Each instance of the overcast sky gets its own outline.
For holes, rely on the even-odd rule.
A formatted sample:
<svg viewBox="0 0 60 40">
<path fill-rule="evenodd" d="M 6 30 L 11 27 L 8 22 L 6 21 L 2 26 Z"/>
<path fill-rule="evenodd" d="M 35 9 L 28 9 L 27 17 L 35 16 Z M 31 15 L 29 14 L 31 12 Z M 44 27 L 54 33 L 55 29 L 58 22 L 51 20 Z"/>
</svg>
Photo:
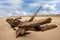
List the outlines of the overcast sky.
<svg viewBox="0 0 60 40">
<path fill-rule="evenodd" d="M 60 0 L 0 0 L 0 17 L 11 16 L 20 16 L 33 15 L 36 10 L 42 5 L 42 9 L 40 10 L 39 15 L 45 14 L 43 15 L 47 14 L 51 15 L 49 14 L 59 14 L 60 12 Z"/>
</svg>

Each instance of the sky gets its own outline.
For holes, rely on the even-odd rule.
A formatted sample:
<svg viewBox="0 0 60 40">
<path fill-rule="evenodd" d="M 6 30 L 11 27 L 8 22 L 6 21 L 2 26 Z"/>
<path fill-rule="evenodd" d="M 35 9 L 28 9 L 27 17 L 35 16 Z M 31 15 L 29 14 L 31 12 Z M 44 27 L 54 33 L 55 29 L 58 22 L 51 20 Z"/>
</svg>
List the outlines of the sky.
<svg viewBox="0 0 60 40">
<path fill-rule="evenodd" d="M 42 6 L 41 10 L 39 11 L 38 15 L 45 15 L 56 14 L 60 14 L 60 0 L 0 0 L 0 17 L 15 16 L 26 16 L 33 15 L 37 9 L 41 6 Z"/>
</svg>

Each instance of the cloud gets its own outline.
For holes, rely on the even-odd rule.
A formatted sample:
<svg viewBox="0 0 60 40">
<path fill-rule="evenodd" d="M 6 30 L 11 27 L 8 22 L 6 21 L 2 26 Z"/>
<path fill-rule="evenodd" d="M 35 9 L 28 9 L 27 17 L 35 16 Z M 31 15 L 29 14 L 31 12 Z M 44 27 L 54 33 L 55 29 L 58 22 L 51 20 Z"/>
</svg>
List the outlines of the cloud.
<svg viewBox="0 0 60 40">
<path fill-rule="evenodd" d="M 48 1 L 44 0 L 36 0 L 38 1 L 31 3 L 27 5 L 32 8 L 37 7 L 39 7 L 41 5 L 51 8 L 54 10 L 55 10 L 56 4 L 60 2 L 60 1 L 56 1 L 52 0 Z M 50 10 L 51 10 L 51 9 L 50 8 Z"/>
<path fill-rule="evenodd" d="M 11 16 L 14 14 L 15 10 L 17 10 L 17 8 L 21 8 L 21 6 L 23 2 L 23 0 L 7 0 L 0 2 L 0 16 Z M 5 15 L 3 15 L 3 14 L 4 14 Z"/>
<path fill-rule="evenodd" d="M 60 1 L 60 0 L 51 0 L 54 1 Z"/>
<path fill-rule="evenodd" d="M 56 4 L 50 4 L 52 5 L 46 4 L 44 5 L 44 9 L 51 10 L 53 11 L 56 10 Z"/>
<path fill-rule="evenodd" d="M 9 16 L 9 13 L 3 10 L 0 10 L 0 17 Z"/>
<path fill-rule="evenodd" d="M 5 0 L 8 2 L 12 4 L 13 5 L 18 5 L 22 3 L 24 1 L 20 0 Z"/>
<path fill-rule="evenodd" d="M 33 13 L 25 11 L 21 11 L 9 12 L 5 12 L 7 11 L 0 10 L 0 17 L 4 17 L 11 16 L 28 16 L 33 14 Z"/>
<path fill-rule="evenodd" d="M 38 6 L 38 3 L 33 3 L 29 4 L 29 7 L 34 7 Z"/>
<path fill-rule="evenodd" d="M 24 16 L 22 15 L 27 16 L 28 15 L 27 12 L 22 10 L 23 11 L 15 11 L 16 15 L 17 15 Z"/>
<path fill-rule="evenodd" d="M 20 16 L 33 15 L 33 12 L 37 9 L 39 9 L 37 8 L 41 5 L 43 5 L 43 10 L 40 10 L 43 12 L 40 14 L 50 14 L 54 13 L 57 14 L 59 12 L 55 12 L 60 10 L 57 10 L 56 6 L 57 8 L 59 5 L 57 7 L 57 2 L 58 4 L 60 1 L 60 0 L 56 1 L 58 0 L 52 0 L 48 1 L 44 0 L 36 0 L 38 1 L 34 0 L 32 1 L 30 0 L 30 3 L 29 0 L 28 1 L 27 3 L 27 0 L 26 1 L 22 0 L 4 0 L 6 1 L 1 1 L 0 4 L 0 16 Z M 32 9 L 33 9 L 33 10 L 32 11 Z M 45 10 L 44 11 L 44 9 L 45 9 Z"/>
<path fill-rule="evenodd" d="M 48 15 L 48 12 L 47 11 L 43 11 L 42 15 Z"/>
<path fill-rule="evenodd" d="M 20 11 L 16 10 L 16 11 L 9 14 L 9 16 L 28 16 L 33 14 L 33 13 L 25 11 L 26 10 L 22 10 Z"/>
<path fill-rule="evenodd" d="M 47 15 L 56 14 L 60 14 L 58 12 L 52 11 L 54 12 L 50 11 L 49 12 L 45 10 L 38 15 Z"/>
<path fill-rule="evenodd" d="M 43 4 L 55 4 L 60 2 L 60 1 L 56 0 L 51 0 L 49 1 L 43 1 Z"/>
<path fill-rule="evenodd" d="M 44 10 L 43 11 L 41 14 L 44 15 L 56 14 L 60 14 L 57 12 L 55 11 L 57 11 L 56 6 L 56 4 L 44 4 L 43 7 Z"/>
<path fill-rule="evenodd" d="M 49 15 L 49 13 L 45 10 L 41 12 L 40 11 L 39 15 Z"/>
<path fill-rule="evenodd" d="M 40 2 L 41 4 L 41 0 L 37 0 L 37 1 L 29 4 L 29 7 L 36 7 L 41 5 Z"/>
</svg>

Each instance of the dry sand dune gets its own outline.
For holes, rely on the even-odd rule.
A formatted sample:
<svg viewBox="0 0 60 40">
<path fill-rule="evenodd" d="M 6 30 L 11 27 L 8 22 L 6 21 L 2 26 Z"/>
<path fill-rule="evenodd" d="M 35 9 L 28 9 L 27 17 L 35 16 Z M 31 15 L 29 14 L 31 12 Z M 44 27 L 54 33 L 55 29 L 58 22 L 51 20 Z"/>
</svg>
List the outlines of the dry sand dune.
<svg viewBox="0 0 60 40">
<path fill-rule="evenodd" d="M 51 17 L 53 20 L 51 24 L 56 24 L 58 27 L 57 28 L 46 31 L 42 32 L 37 32 L 31 31 L 31 34 L 21 37 L 16 38 L 15 32 L 11 27 L 5 20 L 7 19 L 5 18 L 0 18 L 0 40 L 60 40 L 60 17 Z M 39 19 L 43 19 L 48 17 L 37 17 L 34 19 L 38 19 L 37 20 Z M 22 20 L 29 19 L 29 17 L 22 17 Z"/>
</svg>

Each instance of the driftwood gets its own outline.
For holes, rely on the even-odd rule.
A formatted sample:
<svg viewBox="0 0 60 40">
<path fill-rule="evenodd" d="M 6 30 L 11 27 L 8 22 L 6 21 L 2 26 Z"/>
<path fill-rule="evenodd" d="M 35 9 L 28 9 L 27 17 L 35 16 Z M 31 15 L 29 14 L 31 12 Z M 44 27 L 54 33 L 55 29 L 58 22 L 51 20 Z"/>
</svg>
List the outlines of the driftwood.
<svg viewBox="0 0 60 40">
<path fill-rule="evenodd" d="M 27 22 L 27 23 L 23 23 L 18 25 L 19 29 L 17 29 L 17 31 L 16 31 L 16 36 L 18 36 L 18 35 L 23 35 L 25 31 L 25 29 L 27 31 L 28 29 L 36 29 L 36 30 L 41 30 L 40 25 L 47 24 L 47 23 L 50 23 L 52 19 L 51 18 L 47 18 L 48 19 L 42 20 L 42 21 L 35 21 L 35 22 L 33 21 L 33 22 Z M 54 25 L 53 26 L 54 26 Z M 24 31 L 23 30 L 24 30 Z M 23 33 L 22 33 L 23 32 Z"/>
<path fill-rule="evenodd" d="M 33 27 L 45 24 L 50 23 L 52 19 L 50 18 L 45 19 L 40 21 L 34 21 L 30 22 L 22 23 L 18 25 L 19 29 L 20 27 L 27 28 L 35 28 Z"/>
<path fill-rule="evenodd" d="M 10 18 L 6 20 L 11 26 L 14 30 L 14 27 L 18 27 L 16 26 L 21 23 L 21 21 L 17 19 L 21 19 L 22 18 L 18 18 L 12 19 L 14 18 Z"/>
<path fill-rule="evenodd" d="M 18 28 L 16 31 L 16 37 L 21 36 L 23 36 L 25 33 L 25 31 L 44 31 L 52 29 L 57 27 L 58 26 L 54 24 L 50 24 L 50 25 L 39 26 L 38 28 L 38 26 L 33 28 L 25 28 L 27 29 L 23 28 Z"/>
<path fill-rule="evenodd" d="M 51 23 L 52 19 L 50 18 L 45 19 L 37 21 L 33 21 L 33 20 L 39 11 L 40 9 L 41 11 L 42 5 L 34 14 L 29 20 L 21 22 L 20 20 L 17 20 L 22 18 L 14 18 L 16 19 L 11 18 L 6 20 L 11 26 L 12 28 L 17 27 L 19 28 L 16 30 L 16 37 L 20 36 L 18 35 L 22 36 L 27 33 L 25 32 L 29 30 L 39 31 L 43 31 L 55 28 L 58 27 L 54 24 L 55 25 L 50 25 L 40 26 L 46 24 Z"/>
</svg>

